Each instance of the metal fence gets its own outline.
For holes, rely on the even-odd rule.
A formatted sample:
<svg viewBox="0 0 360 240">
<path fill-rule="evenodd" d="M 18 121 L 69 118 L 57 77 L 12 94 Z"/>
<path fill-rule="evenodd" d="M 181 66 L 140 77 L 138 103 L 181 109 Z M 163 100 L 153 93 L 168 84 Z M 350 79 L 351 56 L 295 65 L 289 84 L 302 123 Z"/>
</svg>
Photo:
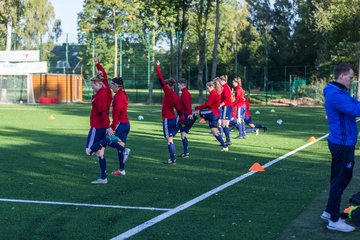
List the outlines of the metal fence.
<svg viewBox="0 0 360 240">
<path fill-rule="evenodd" d="M 98 56 L 110 79 L 115 75 L 123 77 L 131 102 L 142 103 L 149 103 L 150 98 L 152 103 L 160 103 L 161 93 L 154 68 L 155 60 L 159 59 L 164 77 L 180 78 L 180 76 L 188 80 L 188 87 L 197 99 L 199 88 L 204 91 L 206 82 L 210 80 L 211 60 L 212 49 L 206 45 L 205 56 L 205 65 L 202 73 L 204 77 L 199 85 L 198 74 L 197 51 L 190 47 L 183 48 L 182 61 L 179 60 L 179 36 L 175 34 L 170 45 L 167 34 L 161 33 L 157 34 L 156 46 L 150 45 L 150 33 L 142 36 L 131 33 L 122 33 L 118 35 L 119 42 L 115 44 L 113 39 L 97 38 L 96 34 L 82 36 L 83 44 L 78 44 L 68 40 L 68 34 L 64 34 L 65 38 L 52 49 L 51 53 L 47 54 L 49 73 L 66 74 L 64 75 L 78 74 L 82 76 L 82 101 L 90 101 L 92 93 L 89 81 L 96 71 L 92 58 Z M 244 90 L 258 98 L 260 102 L 266 103 L 274 98 L 290 98 L 294 99 L 306 96 L 311 98 L 322 99 L 322 89 L 331 78 L 335 66 L 318 65 L 320 66 L 299 65 L 295 66 L 289 65 L 282 66 L 276 65 L 270 61 L 268 65 L 244 65 L 236 52 L 232 54 L 233 58 L 226 63 L 218 62 L 217 75 L 228 75 L 230 80 L 238 76 L 242 78 Z M 191 46 L 190 42 L 185 42 L 184 46 Z M 169 45 L 174 46 L 171 50 Z"/>
</svg>

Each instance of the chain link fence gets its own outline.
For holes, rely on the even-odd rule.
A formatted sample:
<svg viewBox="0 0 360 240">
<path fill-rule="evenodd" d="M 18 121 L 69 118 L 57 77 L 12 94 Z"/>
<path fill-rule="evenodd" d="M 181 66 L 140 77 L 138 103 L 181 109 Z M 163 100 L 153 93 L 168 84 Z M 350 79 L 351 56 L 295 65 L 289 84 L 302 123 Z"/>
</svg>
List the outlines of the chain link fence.
<svg viewBox="0 0 360 240">
<path fill-rule="evenodd" d="M 188 87 L 194 96 L 194 104 L 199 97 L 199 86 L 206 96 L 205 85 L 209 78 L 211 70 L 211 57 L 212 49 L 206 49 L 204 67 L 202 74 L 204 76 L 202 80 L 198 80 L 198 56 L 196 48 L 191 48 L 191 43 L 185 41 L 183 50 L 179 49 L 180 44 L 177 35 L 170 40 L 165 33 L 158 33 L 155 45 L 151 44 L 153 39 L 150 34 L 142 36 L 129 33 L 121 33 L 118 37 L 118 41 L 116 45 L 113 39 L 102 39 L 99 34 L 84 35 L 81 37 L 83 44 L 65 42 L 57 43 L 48 56 L 49 74 L 80 75 L 82 80 L 82 101 L 89 102 L 93 93 L 89 81 L 96 71 L 93 61 L 93 57 L 98 57 L 108 74 L 109 80 L 115 76 L 123 76 L 126 90 L 129 96 L 130 101 L 136 103 L 161 103 L 162 93 L 154 69 L 155 61 L 160 60 L 163 74 L 165 78 L 186 78 L 188 82 Z M 228 75 L 230 80 L 238 76 L 242 77 L 244 90 L 253 96 L 252 98 L 259 103 L 266 104 L 273 99 L 282 98 L 296 99 L 306 97 L 323 100 L 322 90 L 332 78 L 334 66 L 324 66 L 320 67 L 304 65 L 292 66 L 281 66 L 275 65 L 270 61 L 269 66 L 242 65 L 236 53 L 232 53 L 233 59 L 228 63 L 218 62 L 217 75 Z"/>
</svg>

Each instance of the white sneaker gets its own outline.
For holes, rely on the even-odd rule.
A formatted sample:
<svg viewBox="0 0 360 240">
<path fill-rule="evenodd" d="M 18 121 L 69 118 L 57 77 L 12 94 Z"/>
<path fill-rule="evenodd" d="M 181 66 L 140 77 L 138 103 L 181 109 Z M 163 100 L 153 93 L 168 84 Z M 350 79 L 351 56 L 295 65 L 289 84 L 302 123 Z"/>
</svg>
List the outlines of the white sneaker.
<svg viewBox="0 0 360 240">
<path fill-rule="evenodd" d="M 328 221 L 331 219 L 331 214 L 325 211 L 323 211 L 323 212 L 320 216 L 321 219 Z"/>
<path fill-rule="evenodd" d="M 341 219 L 340 219 L 336 222 L 332 222 L 334 221 L 329 220 L 327 227 L 330 230 L 345 232 L 351 232 L 355 230 L 355 228 L 348 224 L 344 221 Z"/>
<path fill-rule="evenodd" d="M 227 147 L 222 147 L 221 151 L 224 152 L 228 152 L 229 150 L 229 148 Z"/>
<path fill-rule="evenodd" d="M 123 154 L 124 155 L 123 162 L 125 164 L 127 162 L 131 149 L 127 148 L 125 148 Z"/>
<path fill-rule="evenodd" d="M 176 163 L 176 159 L 174 160 L 169 159 L 165 162 L 163 163 L 166 164 L 175 165 Z"/>
<path fill-rule="evenodd" d="M 86 154 L 90 156 L 91 154 L 92 156 L 91 149 L 90 148 L 86 148 L 85 150 Z"/>
<path fill-rule="evenodd" d="M 107 184 L 108 181 L 106 177 L 106 179 L 102 179 L 100 178 L 96 180 L 91 182 L 91 184 Z"/>
<path fill-rule="evenodd" d="M 259 135 L 259 129 L 256 129 L 255 133 L 256 131 L 256 136 Z"/>
</svg>

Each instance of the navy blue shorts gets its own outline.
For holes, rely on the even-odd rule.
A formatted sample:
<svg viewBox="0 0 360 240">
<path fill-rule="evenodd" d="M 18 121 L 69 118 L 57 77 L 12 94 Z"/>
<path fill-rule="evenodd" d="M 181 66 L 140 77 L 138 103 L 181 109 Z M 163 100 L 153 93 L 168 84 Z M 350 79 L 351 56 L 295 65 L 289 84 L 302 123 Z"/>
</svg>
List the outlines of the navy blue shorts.
<svg viewBox="0 0 360 240">
<path fill-rule="evenodd" d="M 163 119 L 163 134 L 166 139 L 170 137 L 175 137 L 179 129 L 177 122 L 178 122 L 178 118 L 175 118 L 171 119 Z"/>
<path fill-rule="evenodd" d="M 232 118 L 229 123 L 229 127 L 237 127 L 238 123 L 237 124 L 237 119 Z"/>
<path fill-rule="evenodd" d="M 89 131 L 86 144 L 86 148 L 90 148 L 93 144 L 102 140 L 105 138 L 106 138 L 106 128 L 91 128 Z"/>
<path fill-rule="evenodd" d="M 202 111 L 201 109 L 199 113 L 201 117 L 208 121 L 209 127 L 212 128 L 216 128 L 218 127 L 218 123 L 219 117 L 215 116 L 214 115 L 212 111 L 211 110 L 207 110 L 203 109 Z"/>
<path fill-rule="evenodd" d="M 244 107 L 238 107 L 236 113 L 236 118 L 240 119 L 238 118 L 240 118 L 244 119 L 245 117 L 246 110 L 246 106 L 242 106 Z"/>
<path fill-rule="evenodd" d="M 244 118 L 244 122 L 248 125 L 253 123 L 253 122 L 250 116 L 245 116 Z"/>
<path fill-rule="evenodd" d="M 125 143 L 126 143 L 127 137 L 130 131 L 130 123 L 120 123 L 117 127 L 115 131 L 115 135 L 120 138 L 121 141 Z"/>
<path fill-rule="evenodd" d="M 189 115 L 185 114 L 184 115 L 186 120 L 189 120 L 185 122 L 187 122 L 187 124 L 186 124 L 183 126 L 182 126 L 179 124 L 180 133 L 181 132 L 189 133 L 189 132 L 195 121 L 193 121 L 189 119 L 188 118 Z"/>
<path fill-rule="evenodd" d="M 232 113 L 233 111 L 232 106 L 224 106 L 222 109 L 221 118 L 219 119 L 224 120 L 230 120 L 232 117 Z"/>
</svg>

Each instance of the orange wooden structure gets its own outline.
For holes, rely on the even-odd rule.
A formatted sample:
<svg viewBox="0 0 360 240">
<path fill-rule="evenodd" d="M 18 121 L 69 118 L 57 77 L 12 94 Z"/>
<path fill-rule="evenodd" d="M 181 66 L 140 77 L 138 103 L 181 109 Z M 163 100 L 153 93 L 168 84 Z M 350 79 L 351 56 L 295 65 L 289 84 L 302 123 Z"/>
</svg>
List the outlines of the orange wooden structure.
<svg viewBox="0 0 360 240">
<path fill-rule="evenodd" d="M 37 103 L 38 102 L 48 104 L 48 103 L 65 102 L 82 102 L 82 76 L 73 74 L 41 74 L 39 75 L 32 75 L 32 79 L 34 92 L 34 96 Z"/>
</svg>

